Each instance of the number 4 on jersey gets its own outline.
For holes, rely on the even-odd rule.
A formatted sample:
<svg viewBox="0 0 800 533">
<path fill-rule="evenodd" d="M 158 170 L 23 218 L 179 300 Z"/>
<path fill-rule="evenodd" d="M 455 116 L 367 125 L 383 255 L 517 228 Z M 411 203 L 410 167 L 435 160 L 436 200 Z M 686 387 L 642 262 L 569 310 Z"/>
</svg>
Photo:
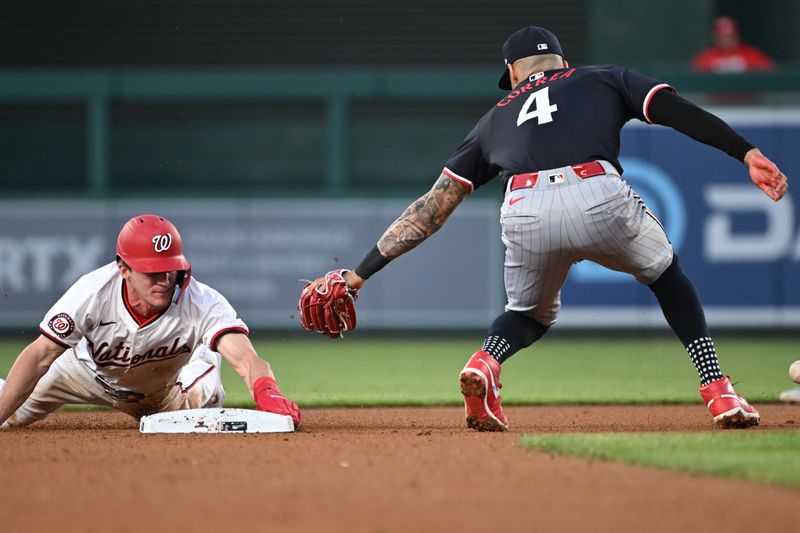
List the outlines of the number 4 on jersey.
<svg viewBox="0 0 800 533">
<path fill-rule="evenodd" d="M 549 123 L 553 121 L 553 113 L 559 109 L 556 104 L 550 104 L 549 95 L 549 86 L 532 93 L 525 102 L 517 118 L 517 127 L 527 121 L 536 118 L 539 125 Z"/>
</svg>

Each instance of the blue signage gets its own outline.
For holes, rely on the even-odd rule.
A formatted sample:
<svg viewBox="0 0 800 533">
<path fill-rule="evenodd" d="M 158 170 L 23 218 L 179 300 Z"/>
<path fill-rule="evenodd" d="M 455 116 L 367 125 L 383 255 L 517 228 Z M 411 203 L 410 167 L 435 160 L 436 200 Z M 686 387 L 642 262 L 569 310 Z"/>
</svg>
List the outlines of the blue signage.
<svg viewBox="0 0 800 533">
<path fill-rule="evenodd" d="M 696 142 L 668 128 L 649 126 L 628 127 L 623 132 L 623 177 L 638 192 L 664 225 L 686 273 L 695 284 L 712 322 L 731 325 L 749 325 L 800 326 L 800 220 L 796 215 L 799 197 L 791 184 L 800 169 L 800 122 L 768 126 L 752 122 L 734 127 L 782 169 L 790 180 L 790 191 L 780 202 L 773 202 L 751 182 L 747 168 L 722 152 Z M 574 267 L 563 289 L 564 310 L 585 308 L 614 310 L 658 306 L 649 289 L 640 285 L 629 275 L 612 272 L 584 261 Z M 598 317 L 600 323 L 608 322 Z"/>
</svg>

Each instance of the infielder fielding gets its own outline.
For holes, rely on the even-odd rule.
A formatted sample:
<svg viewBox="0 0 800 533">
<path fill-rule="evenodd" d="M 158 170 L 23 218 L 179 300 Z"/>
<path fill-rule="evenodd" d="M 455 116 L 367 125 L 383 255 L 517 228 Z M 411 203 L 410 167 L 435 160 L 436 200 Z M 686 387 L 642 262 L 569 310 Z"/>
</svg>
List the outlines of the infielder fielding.
<svg viewBox="0 0 800 533">
<path fill-rule="evenodd" d="M 504 194 L 501 212 L 502 239 L 506 247 L 504 278 L 508 302 L 505 312 L 493 322 L 481 348 L 470 358 L 459 377 L 465 402 L 467 426 L 482 431 L 505 431 L 508 425 L 499 394 L 501 364 L 515 353 L 540 339 L 555 322 L 560 308 L 560 291 L 572 263 L 587 259 L 614 270 L 629 273 L 652 290 L 668 322 L 688 352 L 700 376 L 700 394 L 719 427 L 741 428 L 759 424 L 759 412 L 734 391 L 728 378 L 721 371 L 698 295 L 683 271 L 661 224 L 632 188 L 621 179 L 622 168 L 618 160 L 621 128 L 630 118 L 669 126 L 700 142 L 717 148 L 746 164 L 753 183 L 777 202 L 787 190 L 787 179 L 770 160 L 718 118 L 678 96 L 672 87 L 636 72 L 616 66 L 569 67 L 555 34 L 541 27 L 527 27 L 511 35 L 501 49 L 507 65 L 498 85 L 509 92 L 481 119 L 451 157 L 431 190 L 415 202 L 391 225 L 354 271 L 333 271 L 304 287 L 299 304 L 303 326 L 334 337 L 355 326 L 354 297 L 367 279 L 391 261 L 421 243 L 440 228 L 457 206 L 475 189 L 500 175 Z"/>
<path fill-rule="evenodd" d="M 88 404 L 109 406 L 137 418 L 155 413 L 192 408 L 221 407 L 225 396 L 220 377 L 220 355 L 226 359 L 247 384 L 259 410 L 289 416 L 298 427 L 302 418 L 298 406 L 279 392 L 271 366 L 259 357 L 247 336 L 248 329 L 225 298 L 213 289 L 195 280 L 191 275 L 191 265 L 184 255 L 181 237 L 174 225 L 164 218 L 154 215 L 141 215 L 128 220 L 117 237 L 116 260 L 80 278 L 47 313 L 40 324 L 41 335 L 21 352 L 4 383 L 0 379 L 0 425 L 22 426 L 44 418 L 66 403 Z"/>
</svg>

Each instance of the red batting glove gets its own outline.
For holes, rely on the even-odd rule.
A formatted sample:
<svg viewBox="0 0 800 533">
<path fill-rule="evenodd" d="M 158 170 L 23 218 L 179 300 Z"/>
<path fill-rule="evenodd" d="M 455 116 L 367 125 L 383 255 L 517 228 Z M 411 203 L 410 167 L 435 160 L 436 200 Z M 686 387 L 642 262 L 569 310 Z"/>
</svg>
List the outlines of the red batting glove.
<svg viewBox="0 0 800 533">
<path fill-rule="evenodd" d="M 256 403 L 257 409 L 261 411 L 290 416 L 294 422 L 295 430 L 301 425 L 301 414 L 299 408 L 296 403 L 284 397 L 280 392 L 274 379 L 269 377 L 262 377 L 255 381 L 253 387 L 253 392 Z"/>
</svg>

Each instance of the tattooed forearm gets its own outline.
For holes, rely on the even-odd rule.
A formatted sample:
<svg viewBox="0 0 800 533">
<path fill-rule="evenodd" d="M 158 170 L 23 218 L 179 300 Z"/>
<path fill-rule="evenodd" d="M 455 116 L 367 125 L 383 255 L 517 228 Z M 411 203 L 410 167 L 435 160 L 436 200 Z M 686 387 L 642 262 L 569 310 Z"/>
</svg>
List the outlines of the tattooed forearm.
<svg viewBox="0 0 800 533">
<path fill-rule="evenodd" d="M 388 228 L 377 244 L 380 254 L 389 259 L 393 259 L 412 249 L 434 233 L 440 228 L 455 209 L 471 191 L 467 186 L 442 174 L 429 192 L 410 205 L 398 219 Z"/>
</svg>

